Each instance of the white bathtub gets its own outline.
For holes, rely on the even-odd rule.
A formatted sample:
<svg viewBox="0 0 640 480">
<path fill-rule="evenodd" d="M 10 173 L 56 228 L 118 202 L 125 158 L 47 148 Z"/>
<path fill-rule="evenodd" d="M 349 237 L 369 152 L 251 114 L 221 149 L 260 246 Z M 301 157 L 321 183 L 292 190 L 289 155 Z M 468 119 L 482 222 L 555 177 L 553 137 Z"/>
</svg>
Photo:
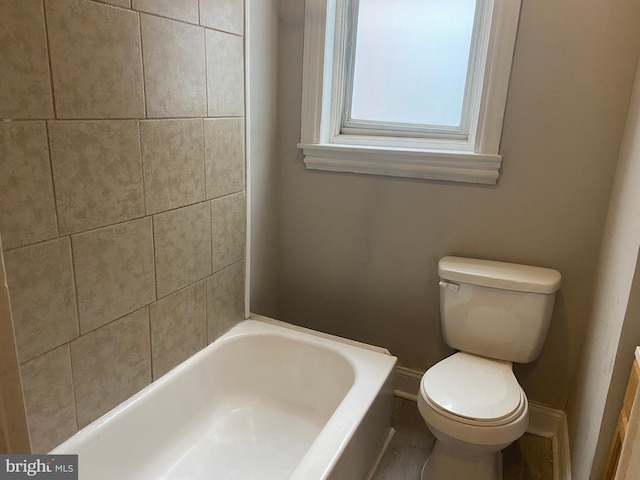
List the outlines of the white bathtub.
<svg viewBox="0 0 640 480">
<path fill-rule="evenodd" d="M 212 344 L 124 403 L 83 429 L 50 453 L 79 453 L 79 479 L 84 480 L 234 479 L 359 480 L 367 476 L 390 431 L 393 374 L 396 359 L 385 350 L 340 339 L 262 318 L 242 322 Z"/>
</svg>

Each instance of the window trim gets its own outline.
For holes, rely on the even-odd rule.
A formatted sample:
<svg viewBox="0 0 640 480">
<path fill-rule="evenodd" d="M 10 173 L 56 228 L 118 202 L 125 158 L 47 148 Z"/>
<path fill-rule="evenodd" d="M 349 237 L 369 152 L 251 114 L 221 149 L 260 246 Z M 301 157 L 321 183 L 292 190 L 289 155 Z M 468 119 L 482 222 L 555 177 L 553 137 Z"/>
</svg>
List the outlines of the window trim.
<svg viewBox="0 0 640 480">
<path fill-rule="evenodd" d="M 336 120 L 332 112 L 341 111 L 342 96 L 334 94 L 334 82 L 340 80 L 342 65 L 333 61 L 344 49 L 345 35 L 336 34 L 345 30 L 347 0 L 305 0 L 305 21 L 303 61 L 303 85 L 301 127 L 301 140 L 297 147 L 303 151 L 306 168 L 312 169 L 491 184 L 498 181 L 502 159 L 499 148 L 521 0 L 488 0 L 487 10 L 491 20 L 490 32 L 482 49 L 486 52 L 486 65 L 481 85 L 482 91 L 477 104 L 477 126 L 473 135 L 466 139 L 457 138 L 439 139 L 404 138 L 362 135 L 343 135 L 336 141 Z"/>
</svg>

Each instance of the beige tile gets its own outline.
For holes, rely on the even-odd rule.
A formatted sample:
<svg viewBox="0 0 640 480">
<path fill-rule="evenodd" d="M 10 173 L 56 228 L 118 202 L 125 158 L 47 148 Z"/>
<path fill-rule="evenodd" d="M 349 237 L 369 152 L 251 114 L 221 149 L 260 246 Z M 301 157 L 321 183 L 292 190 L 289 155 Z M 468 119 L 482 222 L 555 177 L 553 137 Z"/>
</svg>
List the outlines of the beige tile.
<svg viewBox="0 0 640 480">
<path fill-rule="evenodd" d="M 0 233 L 0 333 L 0 388 L 2 395 L 2 406 L 0 410 L 0 452 L 7 453 L 20 452 L 29 453 L 31 449 L 20 374 L 20 369 L 16 346 L 14 323 L 12 317 L 3 251 Z M 5 441 L 11 437 L 11 446 Z"/>
<path fill-rule="evenodd" d="M 45 122 L 0 122 L 0 229 L 5 250 L 42 241 L 57 237 L 58 232 L 47 141 Z"/>
<path fill-rule="evenodd" d="M 244 72 L 243 41 L 242 37 L 238 37 L 230 34 L 208 30 L 206 33 L 208 111 L 208 116 L 244 116 Z"/>
<path fill-rule="evenodd" d="M 209 206 L 207 202 L 159 214 L 154 216 L 154 231 L 157 286 L 158 299 L 204 278 L 211 273 L 211 228 Z"/>
<path fill-rule="evenodd" d="M 132 0 L 132 5 L 134 9 L 145 12 L 191 23 L 198 23 L 198 0 L 182 0 L 178 2 L 175 0 Z"/>
<path fill-rule="evenodd" d="M 155 300 L 155 285 L 153 255 L 152 218 L 145 218 L 73 236 L 72 241 L 81 333 L 85 333 L 150 303 Z"/>
<path fill-rule="evenodd" d="M 162 299 L 150 306 L 151 339 L 153 378 L 157 379 L 201 349 L 206 346 L 206 281 L 201 281 Z"/>
<path fill-rule="evenodd" d="M 245 178 L 244 135 L 244 118 L 217 118 L 204 120 L 206 187 L 207 198 L 213 198 L 237 192 L 244 190 Z"/>
<path fill-rule="evenodd" d="M 141 46 L 138 13 L 82 0 L 45 0 L 47 24 L 57 118 L 139 118 L 144 116 L 144 105 Z"/>
<path fill-rule="evenodd" d="M 31 441 L 32 453 L 44 454 L 77 432 L 76 417 L 69 346 L 64 345 L 28 362 L 21 366 L 21 371 L 23 391 Z"/>
<path fill-rule="evenodd" d="M 108 120 L 104 121 L 65 121 L 49 122 L 49 130 L 56 201 L 61 234 L 73 233 L 128 220 L 144 215 L 144 200 L 138 122 L 133 120 Z"/>
<path fill-rule="evenodd" d="M 130 8 L 131 6 L 131 0 L 95 0 L 102 3 L 109 4 L 116 6 L 119 6 L 125 8 Z"/>
<path fill-rule="evenodd" d="M 208 342 L 210 343 L 238 323 L 244 319 L 244 292 L 245 269 L 244 262 L 240 261 L 218 272 L 207 278 L 207 330 Z"/>
<path fill-rule="evenodd" d="M 238 34 L 242 34 L 244 29 L 244 21 L 243 0 L 200 0 L 200 24 L 216 29 Z"/>
<path fill-rule="evenodd" d="M 7 277 L 13 315 L 18 354 L 21 364 L 35 357 L 75 338 L 78 334 L 78 327 L 75 290 L 72 270 L 71 251 L 69 238 L 62 239 L 17 249 L 5 253 Z"/>
<path fill-rule="evenodd" d="M 144 174 L 146 207 L 147 213 L 156 213 L 198 202 L 203 201 L 205 196 L 203 138 L 202 119 L 185 119 L 183 120 L 170 120 L 144 121 L 140 123 Z"/>
<path fill-rule="evenodd" d="M 0 46 L 0 63 L 2 70 L 0 77 L 0 118 L 52 118 L 53 110 L 48 58 L 46 47 L 44 16 L 41 0 L 0 0 Z"/>
<path fill-rule="evenodd" d="M 142 33 L 144 57 L 145 85 L 148 117 L 201 117 L 207 115 L 204 28 L 142 14 Z"/>
<path fill-rule="evenodd" d="M 220 198 L 211 201 L 212 248 L 212 271 L 215 272 L 243 258 L 245 245 L 245 197 L 244 192 Z"/>
<path fill-rule="evenodd" d="M 150 342 L 148 308 L 146 307 L 81 337 L 71 343 L 71 354 L 74 378 L 76 405 L 79 427 L 82 428 L 127 399 L 149 384 L 151 380 Z"/>
</svg>

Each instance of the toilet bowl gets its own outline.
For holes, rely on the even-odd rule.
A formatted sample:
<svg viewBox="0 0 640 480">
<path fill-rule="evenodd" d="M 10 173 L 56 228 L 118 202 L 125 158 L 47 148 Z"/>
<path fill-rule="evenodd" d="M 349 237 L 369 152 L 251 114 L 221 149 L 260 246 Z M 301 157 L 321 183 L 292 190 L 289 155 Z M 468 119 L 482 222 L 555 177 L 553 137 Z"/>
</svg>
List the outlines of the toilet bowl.
<svg viewBox="0 0 640 480">
<path fill-rule="evenodd" d="M 502 450 L 519 438 L 527 430 L 529 414 L 527 398 L 512 371 L 512 362 L 527 363 L 536 359 L 540 354 L 549 325 L 556 292 L 560 286 L 561 275 L 556 270 L 501 262 L 455 257 L 445 257 L 439 261 L 441 322 L 446 343 L 458 351 L 429 368 L 422 378 L 418 398 L 418 408 L 426 424 L 437 439 L 422 472 L 422 480 L 500 480 L 502 476 Z"/>
<path fill-rule="evenodd" d="M 501 479 L 501 451 L 520 437 L 526 430 L 528 423 L 528 405 L 526 396 L 513 375 L 510 362 L 497 361 L 460 352 L 436 364 L 423 376 L 418 397 L 418 409 L 429 428 L 436 438 L 434 448 L 423 470 L 422 476 L 424 480 L 466 479 L 483 480 Z"/>
</svg>

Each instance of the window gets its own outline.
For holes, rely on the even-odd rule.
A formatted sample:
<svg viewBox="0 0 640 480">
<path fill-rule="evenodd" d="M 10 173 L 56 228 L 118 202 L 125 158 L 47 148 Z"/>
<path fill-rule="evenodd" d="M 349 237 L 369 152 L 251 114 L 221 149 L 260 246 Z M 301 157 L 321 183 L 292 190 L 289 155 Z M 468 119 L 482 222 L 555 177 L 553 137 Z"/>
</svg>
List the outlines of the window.
<svg viewBox="0 0 640 480">
<path fill-rule="evenodd" d="M 463 133 L 462 118 L 470 97 L 466 95 L 467 77 L 476 0 L 360 0 L 351 4 L 358 9 L 348 30 L 353 33 L 353 55 L 347 56 L 345 72 L 345 89 L 341 132 L 357 132 L 361 129 L 392 136 L 403 133 L 430 134 L 436 136 L 459 135 Z"/>
<path fill-rule="evenodd" d="M 306 0 L 301 147 L 307 168 L 316 169 L 492 184 L 496 184 L 502 159 L 498 150 L 520 5 L 520 0 Z"/>
</svg>

